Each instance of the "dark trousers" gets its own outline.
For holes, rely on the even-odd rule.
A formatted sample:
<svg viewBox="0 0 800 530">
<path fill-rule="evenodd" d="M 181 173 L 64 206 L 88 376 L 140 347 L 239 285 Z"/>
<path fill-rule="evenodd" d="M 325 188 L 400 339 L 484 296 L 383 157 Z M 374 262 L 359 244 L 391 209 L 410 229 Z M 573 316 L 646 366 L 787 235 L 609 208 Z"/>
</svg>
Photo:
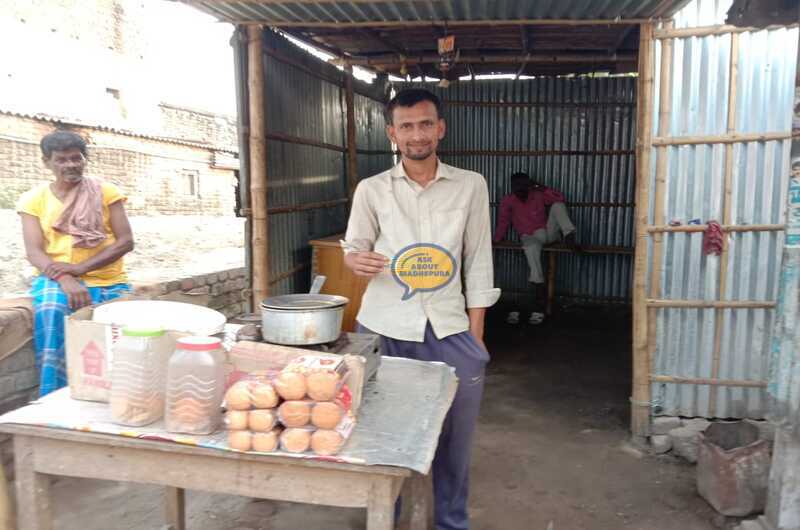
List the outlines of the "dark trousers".
<svg viewBox="0 0 800 530">
<path fill-rule="evenodd" d="M 489 356 L 468 331 L 441 339 L 437 339 L 429 323 L 426 328 L 424 342 L 403 341 L 381 336 L 382 353 L 387 356 L 408 358 L 423 361 L 433 361 L 444 362 L 455 369 L 458 380 L 458 386 L 454 401 L 444 421 L 433 463 L 434 510 L 436 530 L 469 530 L 469 522 L 467 510 L 469 470 L 472 440 L 479 412 L 484 383 L 484 372 Z M 359 331 L 366 332 L 370 331 L 359 324 Z"/>
</svg>

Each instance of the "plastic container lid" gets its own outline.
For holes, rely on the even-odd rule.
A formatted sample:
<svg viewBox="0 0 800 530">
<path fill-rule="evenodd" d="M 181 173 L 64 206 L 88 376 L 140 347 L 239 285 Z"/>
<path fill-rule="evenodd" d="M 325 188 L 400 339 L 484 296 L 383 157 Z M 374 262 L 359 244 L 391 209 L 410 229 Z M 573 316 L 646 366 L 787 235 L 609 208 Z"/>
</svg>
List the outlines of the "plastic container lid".
<svg viewBox="0 0 800 530">
<path fill-rule="evenodd" d="M 125 336 L 138 337 L 154 337 L 161 336 L 166 332 L 160 328 L 146 328 L 124 327 L 121 333 Z"/>
<path fill-rule="evenodd" d="M 189 337 L 184 337 L 177 340 L 177 348 L 192 351 L 211 351 L 222 347 L 220 338 L 200 336 L 191 336 Z"/>
</svg>

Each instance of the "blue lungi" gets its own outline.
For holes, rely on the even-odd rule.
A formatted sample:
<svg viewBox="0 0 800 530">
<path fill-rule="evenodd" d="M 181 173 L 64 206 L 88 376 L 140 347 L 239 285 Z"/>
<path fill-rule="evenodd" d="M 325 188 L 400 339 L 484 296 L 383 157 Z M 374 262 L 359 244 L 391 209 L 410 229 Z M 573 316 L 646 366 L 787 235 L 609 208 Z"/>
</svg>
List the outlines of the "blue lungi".
<svg viewBox="0 0 800 530">
<path fill-rule="evenodd" d="M 37 368 L 40 372 L 40 397 L 67 385 L 64 343 L 65 317 L 73 312 L 69 307 L 68 299 L 58 283 L 43 275 L 34 279 L 31 289 L 34 312 L 34 343 Z M 130 292 L 132 288 L 127 284 L 116 284 L 111 286 L 101 287 L 88 287 L 93 305 L 112 300 Z"/>
<path fill-rule="evenodd" d="M 444 362 L 455 369 L 458 380 L 458 388 L 452 405 L 444 421 L 433 463 L 434 513 L 436 530 L 469 530 L 469 521 L 467 511 L 469 472 L 472 440 L 479 413 L 484 384 L 485 367 L 490 357 L 469 332 L 464 332 L 438 340 L 428 322 L 425 332 L 424 342 L 404 341 L 381 336 L 382 355 L 408 358 L 423 361 L 435 361 Z M 359 324 L 359 331 L 373 333 L 367 329 Z"/>
</svg>

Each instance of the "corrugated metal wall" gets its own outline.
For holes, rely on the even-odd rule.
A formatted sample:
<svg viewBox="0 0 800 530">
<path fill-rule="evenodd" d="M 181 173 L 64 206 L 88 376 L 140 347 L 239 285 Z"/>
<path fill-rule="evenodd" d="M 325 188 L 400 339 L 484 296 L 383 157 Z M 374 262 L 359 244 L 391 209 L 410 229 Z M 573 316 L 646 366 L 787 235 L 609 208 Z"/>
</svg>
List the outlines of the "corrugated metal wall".
<svg viewBox="0 0 800 530">
<path fill-rule="evenodd" d="M 740 34 L 736 113 L 736 133 L 790 132 L 798 29 L 779 29 Z M 729 71 L 731 36 L 727 35 L 685 38 L 673 40 L 672 97 L 668 136 L 724 135 L 727 127 Z M 790 140 L 734 144 L 732 223 L 738 225 L 784 223 Z M 721 144 L 668 147 L 665 220 L 686 224 L 693 220 L 722 222 L 725 146 Z M 713 309 L 658 309 L 657 339 L 653 369 L 658 374 L 690 378 L 711 378 L 717 310 Z M 746 232 L 729 234 L 730 247 L 724 300 L 776 300 L 784 232 Z M 774 309 L 728 309 L 721 311 L 723 321 L 719 379 L 757 381 L 766 381 Z M 719 293 L 720 257 L 702 255 L 703 233 L 669 233 L 664 235 L 664 257 L 660 267 L 661 298 L 681 300 L 717 300 Z M 652 396 L 657 412 L 687 416 L 763 417 L 766 406 L 763 389 L 729 386 L 653 383 Z M 676 28 L 722 23 L 731 1 L 696 1 L 676 17 Z M 661 41 L 656 42 L 656 93 L 654 135 L 658 125 Z M 655 187 L 655 154 L 654 150 L 651 189 Z M 710 403 L 716 399 L 716 411 Z"/>
<path fill-rule="evenodd" d="M 581 78 L 555 78 L 461 81 L 443 90 L 431 84 L 417 85 L 435 91 L 444 102 L 448 133 L 440 148 L 442 161 L 455 166 L 479 172 L 488 180 L 492 218 L 496 222 L 499 201 L 509 190 L 509 176 L 518 171 L 526 171 L 537 181 L 565 192 L 581 245 L 631 248 L 633 244 L 634 160 L 636 89 L 636 77 Z M 559 254 L 557 266 L 557 293 L 562 297 L 584 301 L 629 302 L 631 297 L 632 256 L 625 254 L 586 254 L 578 256 Z M 495 250 L 496 281 L 506 297 L 517 298 L 521 292 L 528 299 L 528 267 L 521 250 Z M 538 151 L 536 155 L 512 155 L 507 151 Z M 478 154 L 447 155 L 452 151 L 482 151 Z M 409 86 L 398 82 L 397 89 Z"/>
<path fill-rule="evenodd" d="M 282 278 L 270 287 L 270 293 L 277 294 L 305 291 L 309 287 L 311 250 L 309 240 L 343 232 L 346 227 L 346 204 L 285 211 L 305 205 L 346 199 L 348 195 L 346 172 L 346 109 L 340 71 L 303 51 L 273 32 L 265 31 L 265 104 L 267 141 L 268 208 L 283 210 L 269 214 L 269 254 L 271 279 Z M 382 102 L 356 93 L 355 100 L 359 148 L 388 151 L 390 147 L 382 128 L 376 130 L 375 117 L 382 110 Z M 359 173 L 366 174 L 381 163 L 386 156 L 362 155 L 359 159 Z"/>
</svg>

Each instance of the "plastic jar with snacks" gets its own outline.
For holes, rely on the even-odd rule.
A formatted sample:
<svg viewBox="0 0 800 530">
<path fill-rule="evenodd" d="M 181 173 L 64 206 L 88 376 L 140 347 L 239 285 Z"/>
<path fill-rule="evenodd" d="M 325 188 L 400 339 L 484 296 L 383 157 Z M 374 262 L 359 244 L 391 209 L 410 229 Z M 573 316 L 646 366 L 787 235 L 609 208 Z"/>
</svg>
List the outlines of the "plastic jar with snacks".
<svg viewBox="0 0 800 530">
<path fill-rule="evenodd" d="M 221 419 L 221 406 L 224 394 L 225 379 L 224 354 L 220 339 L 212 337 L 191 336 L 178 339 L 175 351 L 169 359 L 167 373 L 165 419 L 165 427 L 170 432 L 190 434 L 210 434 L 218 429 Z"/>
<path fill-rule="evenodd" d="M 111 379 L 110 407 L 113 421 L 126 426 L 143 426 L 156 421 L 162 417 L 164 412 L 164 396 L 166 368 L 171 349 L 171 342 L 162 329 L 139 329 L 128 327 L 122 329 L 122 336 L 113 348 L 113 359 Z"/>
</svg>

